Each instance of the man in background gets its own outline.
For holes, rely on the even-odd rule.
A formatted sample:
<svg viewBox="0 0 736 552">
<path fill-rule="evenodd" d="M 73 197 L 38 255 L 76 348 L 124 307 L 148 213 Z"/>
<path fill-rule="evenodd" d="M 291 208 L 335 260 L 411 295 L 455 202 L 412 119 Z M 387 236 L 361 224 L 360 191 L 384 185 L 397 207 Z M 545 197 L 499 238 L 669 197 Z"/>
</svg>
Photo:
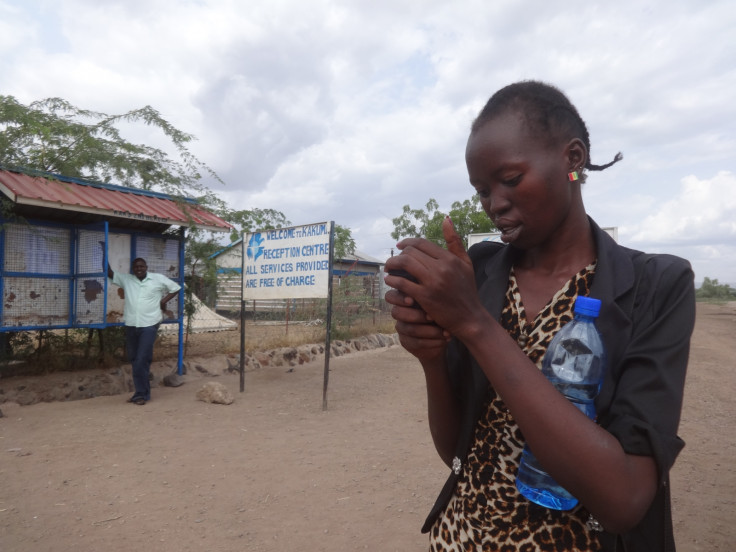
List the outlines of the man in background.
<svg viewBox="0 0 736 552">
<path fill-rule="evenodd" d="M 135 390 L 133 396 L 127 401 L 138 405 L 145 405 L 150 399 L 150 367 L 153 356 L 153 348 L 167 303 L 178 294 L 181 288 L 178 284 L 161 274 L 148 272 L 146 260 L 138 258 L 133 261 L 131 275 L 113 271 L 108 263 L 107 268 L 108 277 L 124 290 L 124 314 L 126 353 L 132 365 L 132 373 Z"/>
</svg>

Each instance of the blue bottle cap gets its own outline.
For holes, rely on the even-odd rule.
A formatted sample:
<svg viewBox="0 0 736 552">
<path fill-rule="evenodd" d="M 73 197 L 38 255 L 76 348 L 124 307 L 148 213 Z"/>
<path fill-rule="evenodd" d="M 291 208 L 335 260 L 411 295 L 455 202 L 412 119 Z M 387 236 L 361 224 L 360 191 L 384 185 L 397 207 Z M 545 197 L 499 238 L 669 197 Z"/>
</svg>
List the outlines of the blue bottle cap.
<svg viewBox="0 0 736 552">
<path fill-rule="evenodd" d="M 598 317 L 600 310 L 601 302 L 599 299 L 583 296 L 578 296 L 575 302 L 574 309 L 574 313 L 594 317 Z"/>
</svg>

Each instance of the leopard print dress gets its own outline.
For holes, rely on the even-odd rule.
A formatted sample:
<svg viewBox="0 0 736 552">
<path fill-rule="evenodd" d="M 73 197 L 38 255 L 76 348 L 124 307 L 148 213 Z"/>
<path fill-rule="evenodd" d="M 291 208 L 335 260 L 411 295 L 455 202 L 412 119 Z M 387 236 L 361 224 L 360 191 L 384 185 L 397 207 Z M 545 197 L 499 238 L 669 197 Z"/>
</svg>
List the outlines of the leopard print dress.
<svg viewBox="0 0 736 552">
<path fill-rule="evenodd" d="M 500 398 L 491 387 L 482 418 L 477 423 L 472 447 L 462 468 L 454 495 L 432 528 L 430 534 L 430 552 L 451 551 L 547 552 L 576 551 L 592 552 L 601 550 L 597 532 L 586 529 L 587 512 L 580 506 L 570 511 L 551 510 L 530 502 L 519 493 L 514 483 L 524 439 L 515 421 Z M 575 298 L 579 295 L 587 295 L 595 269 L 595 262 L 578 273 L 557 293 L 537 316 L 531 325 L 527 322 L 517 283 L 512 269 L 501 319 L 502 325 L 530 358 L 540 368 L 545 351 L 558 329 L 572 318 Z"/>
</svg>

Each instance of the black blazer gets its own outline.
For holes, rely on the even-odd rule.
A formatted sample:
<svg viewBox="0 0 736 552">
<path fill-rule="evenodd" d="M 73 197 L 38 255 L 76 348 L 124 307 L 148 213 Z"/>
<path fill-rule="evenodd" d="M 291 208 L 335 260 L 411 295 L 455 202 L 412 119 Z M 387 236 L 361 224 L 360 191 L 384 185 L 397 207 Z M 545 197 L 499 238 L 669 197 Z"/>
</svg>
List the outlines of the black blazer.
<svg viewBox="0 0 736 552">
<path fill-rule="evenodd" d="M 674 551 L 669 501 L 668 473 L 684 443 L 677 435 L 690 342 L 695 316 L 693 274 L 688 261 L 671 255 L 650 255 L 620 246 L 590 218 L 597 251 L 597 267 L 589 295 L 601 300 L 601 311 L 597 323 L 606 348 L 608 364 L 600 394 L 596 400 L 598 423 L 618 439 L 627 453 L 652 456 L 658 465 L 660 488 L 648 513 L 636 528 L 623 535 L 604 535 L 608 549 L 640 552 Z M 462 344 L 454 339 L 448 348 L 448 365 L 454 390 L 462 406 L 461 427 L 455 455 L 464 463 L 484 400 L 487 396 L 489 383 L 479 366 Z M 484 307 L 498 320 L 503 306 L 515 249 L 496 243 L 481 243 L 470 248 L 479 294 Z M 427 533 L 449 501 L 455 489 L 458 476 L 452 471 L 422 529 Z"/>
</svg>

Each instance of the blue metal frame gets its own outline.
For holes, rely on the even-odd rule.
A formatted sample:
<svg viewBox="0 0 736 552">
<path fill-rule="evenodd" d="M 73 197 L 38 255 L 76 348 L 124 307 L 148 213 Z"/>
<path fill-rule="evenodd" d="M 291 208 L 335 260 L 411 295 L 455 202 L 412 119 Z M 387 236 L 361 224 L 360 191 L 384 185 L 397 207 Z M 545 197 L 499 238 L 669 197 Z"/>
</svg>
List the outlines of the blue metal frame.
<svg viewBox="0 0 736 552">
<path fill-rule="evenodd" d="M 180 226 L 180 246 L 179 250 L 180 256 L 180 279 L 179 283 L 180 287 L 179 295 L 177 304 L 178 308 L 179 328 L 178 339 L 178 358 L 177 371 L 178 375 L 183 375 L 184 335 L 183 312 L 184 314 L 184 275 L 185 253 L 184 245 L 185 243 L 185 228 Z"/>
<path fill-rule="evenodd" d="M 69 247 L 69 258 L 68 260 L 71 273 L 69 279 L 69 302 L 68 323 L 68 327 L 74 327 L 75 314 L 77 306 L 76 287 L 76 268 L 77 270 L 76 256 L 78 233 L 78 229 L 72 225 L 71 230 L 71 237 Z"/>
<path fill-rule="evenodd" d="M 5 271 L 5 224 L 13 222 L 0 218 L 0 269 L 0 307 L 0 332 L 17 331 L 27 331 L 51 329 L 64 329 L 73 327 L 74 287 L 74 275 L 73 271 L 74 263 L 70 263 L 70 272 L 66 274 L 51 274 L 35 272 L 15 271 Z M 53 280 L 69 280 L 70 291 L 69 302 L 69 310 L 66 324 L 53 325 L 7 326 L 1 325 L 5 307 L 4 301 L 5 281 L 7 277 L 34 278 Z M 61 228 L 68 229 L 70 233 L 70 250 L 73 249 L 74 237 L 74 226 L 62 223 L 54 223 L 38 220 L 27 220 L 28 225 L 55 228 Z"/>
<path fill-rule="evenodd" d="M 4 286 L 5 282 L 4 273 L 5 246 L 4 225 L 5 221 L 0 217 L 0 272 L 3 276 L 0 280 L 0 320 L 2 320 L 4 304 L 3 297 L 4 299 Z"/>
<path fill-rule="evenodd" d="M 106 268 L 107 264 L 108 230 L 108 224 L 106 220 L 101 222 L 84 225 L 73 225 L 74 237 L 71 243 L 70 250 L 70 265 L 72 268 L 72 277 L 70 283 L 70 300 L 72 304 L 70 311 L 70 327 L 81 328 L 88 328 L 101 329 L 107 327 L 106 319 L 107 309 L 107 301 L 108 281 Z M 102 280 L 103 305 L 101 322 L 88 324 L 76 322 L 73 319 L 78 311 L 80 293 L 78 293 L 77 284 L 81 278 L 98 278 Z M 103 262 L 99 270 L 92 272 L 78 272 L 79 268 L 79 255 L 78 244 L 80 235 L 82 230 L 98 231 L 103 233 L 105 245 L 103 253 Z"/>
<path fill-rule="evenodd" d="M 121 322 L 109 323 L 106 320 L 108 306 L 107 301 L 108 279 L 106 270 L 108 258 L 109 229 L 107 221 L 100 223 L 100 231 L 104 232 L 105 248 L 103 255 L 103 266 L 99 272 L 77 273 L 78 234 L 80 230 L 90 229 L 93 225 L 75 225 L 37 220 L 26 220 L 28 224 L 38 227 L 63 228 L 70 231 L 69 262 L 69 272 L 65 274 L 49 274 L 34 272 L 8 272 L 4 270 L 6 253 L 4 224 L 9 221 L 0 218 L 0 277 L 0 298 L 4 298 L 6 277 L 39 278 L 61 280 L 69 280 L 69 296 L 68 315 L 66 323 L 55 325 L 1 326 L 5 307 L 4 301 L 0 301 L 0 332 L 76 328 L 101 328 L 125 325 Z M 104 299 L 102 321 L 98 324 L 79 324 L 75 322 L 78 294 L 75 286 L 78 278 L 85 277 L 101 277 L 104 282 Z M 167 235 L 166 239 L 179 241 L 179 274 L 176 280 L 182 289 L 179 295 L 177 305 L 177 318 L 167 319 L 162 323 L 179 323 L 180 350 L 182 342 L 184 289 L 184 255 L 185 237 L 184 228 L 181 228 L 179 236 Z M 162 238 L 161 234 L 116 230 L 116 233 L 131 234 L 131 254 L 136 257 L 136 239 L 145 236 L 158 239 Z M 179 369 L 181 370 L 182 356 L 180 352 Z"/>
</svg>

